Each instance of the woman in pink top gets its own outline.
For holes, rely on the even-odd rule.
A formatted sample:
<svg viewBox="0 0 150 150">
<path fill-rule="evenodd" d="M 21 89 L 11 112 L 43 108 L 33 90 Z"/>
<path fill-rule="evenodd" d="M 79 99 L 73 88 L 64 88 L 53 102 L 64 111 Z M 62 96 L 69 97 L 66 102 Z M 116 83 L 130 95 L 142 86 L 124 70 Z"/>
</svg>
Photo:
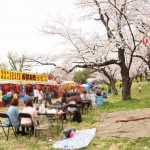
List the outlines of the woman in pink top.
<svg viewBox="0 0 150 150">
<path fill-rule="evenodd" d="M 26 125 L 31 125 L 34 123 L 31 121 L 33 120 L 34 122 L 34 118 L 37 114 L 37 113 L 36 109 L 33 107 L 33 103 L 32 100 L 28 100 L 26 103 L 26 107 L 23 108 L 22 113 L 29 113 L 31 116 L 32 117 L 32 120 L 30 118 L 22 118 L 21 120 L 21 124 Z M 25 129 L 22 130 L 24 130 L 23 133 L 24 134 L 25 133 Z M 34 131 L 34 127 L 32 130 Z"/>
</svg>

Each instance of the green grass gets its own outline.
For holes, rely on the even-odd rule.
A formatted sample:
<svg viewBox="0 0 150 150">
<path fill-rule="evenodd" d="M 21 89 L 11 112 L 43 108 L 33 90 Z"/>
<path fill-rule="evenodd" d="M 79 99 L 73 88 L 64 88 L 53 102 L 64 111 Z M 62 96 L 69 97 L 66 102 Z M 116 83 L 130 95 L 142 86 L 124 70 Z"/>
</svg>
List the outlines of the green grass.
<svg viewBox="0 0 150 150">
<path fill-rule="evenodd" d="M 136 83 L 135 81 L 132 86 L 132 99 L 128 101 L 122 101 L 121 98 L 121 90 L 119 90 L 119 95 L 117 96 L 113 95 L 113 94 L 109 96 L 110 103 L 104 105 L 99 107 L 94 107 L 90 110 L 88 114 L 84 114 L 83 116 L 83 120 L 80 124 L 72 122 L 65 123 L 64 128 L 69 128 L 82 129 L 97 128 L 100 124 L 100 113 L 122 111 L 122 110 L 126 111 L 135 109 L 144 108 L 150 108 L 150 83 L 146 82 Z M 100 138 L 96 131 L 96 134 L 94 138 L 90 144 L 87 148 L 83 148 L 82 150 L 150 150 L 150 137 L 148 138 L 130 139 L 132 138 Z M 57 141 L 63 138 L 63 134 L 61 132 L 59 136 L 55 134 L 52 142 L 45 142 L 44 138 L 37 141 L 36 139 L 32 139 L 30 140 L 26 137 L 19 136 L 19 140 L 16 140 L 13 135 L 14 134 L 11 134 L 9 140 L 7 141 L 1 129 L 0 130 L 0 150 L 42 150 L 40 149 L 47 150 L 53 150 L 52 145 Z M 142 87 L 142 91 L 140 94 L 138 91 L 138 85 L 139 83 Z M 8 108 L 1 108 L 0 107 L 1 111 L 6 112 Z"/>
<path fill-rule="evenodd" d="M 111 103 L 103 105 L 103 107 L 102 105 L 103 111 L 107 111 L 111 112 L 125 110 L 129 110 L 141 108 L 150 108 L 150 92 L 149 94 L 150 88 L 150 83 L 146 82 L 142 82 L 138 83 L 133 83 L 131 93 L 132 99 L 127 101 L 122 101 L 121 98 L 121 89 L 119 89 L 119 95 L 115 95 L 111 94 L 108 99 L 109 99 Z M 142 91 L 140 94 L 138 91 L 138 87 L 139 83 L 142 87 Z"/>
</svg>

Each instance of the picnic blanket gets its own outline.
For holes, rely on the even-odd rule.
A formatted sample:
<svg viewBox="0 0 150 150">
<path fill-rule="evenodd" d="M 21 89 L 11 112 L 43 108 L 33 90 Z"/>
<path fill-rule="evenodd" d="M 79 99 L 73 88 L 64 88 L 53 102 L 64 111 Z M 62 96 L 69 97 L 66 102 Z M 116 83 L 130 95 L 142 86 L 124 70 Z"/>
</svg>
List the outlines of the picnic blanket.
<svg viewBox="0 0 150 150">
<path fill-rule="evenodd" d="M 82 148 L 87 147 L 93 138 L 95 134 L 96 130 L 96 128 L 92 128 L 94 129 L 78 130 L 76 130 L 75 135 L 75 136 L 71 138 L 63 139 L 57 142 L 52 146 L 53 148 L 66 149 L 78 149 Z"/>
<path fill-rule="evenodd" d="M 140 115 L 136 116 L 138 115 L 133 115 L 122 117 L 116 118 L 116 122 L 122 122 L 135 121 L 145 119 L 149 119 L 150 118 L 150 114 L 143 114 L 145 115 Z"/>
<path fill-rule="evenodd" d="M 101 137 L 125 137 L 137 139 L 137 138 L 146 137 L 150 137 L 150 120 L 148 119 L 150 115 L 150 108 L 146 108 L 144 109 L 140 109 L 124 111 L 107 113 L 108 114 L 103 113 L 102 115 L 100 124 L 98 128 L 97 129 L 97 135 L 99 135 Z"/>
</svg>

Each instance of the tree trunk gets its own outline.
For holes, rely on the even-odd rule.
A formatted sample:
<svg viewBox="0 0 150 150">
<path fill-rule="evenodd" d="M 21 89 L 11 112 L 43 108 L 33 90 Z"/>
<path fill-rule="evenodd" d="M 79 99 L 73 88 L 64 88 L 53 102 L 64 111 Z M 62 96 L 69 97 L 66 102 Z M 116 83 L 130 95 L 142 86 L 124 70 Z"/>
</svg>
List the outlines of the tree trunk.
<svg viewBox="0 0 150 150">
<path fill-rule="evenodd" d="M 105 76 L 106 76 L 110 83 L 110 86 L 114 94 L 114 95 L 118 95 L 118 93 L 117 89 L 115 85 L 116 81 L 117 81 L 114 76 L 106 71 L 105 68 L 101 68 L 100 72 L 101 70 Z"/>
<path fill-rule="evenodd" d="M 124 51 L 125 51 L 124 49 L 120 49 L 118 55 L 118 56 L 121 61 L 120 66 L 121 70 L 122 82 L 122 100 L 127 100 L 131 99 L 131 87 L 132 81 L 129 75 L 129 70 L 131 69 L 127 67 L 126 64 L 125 58 L 124 53 L 125 55 Z"/>
<path fill-rule="evenodd" d="M 123 81 L 122 86 L 122 100 L 127 100 L 131 99 L 131 88 L 132 82 L 129 76 L 129 73 L 123 76 L 122 77 L 122 83 Z"/>
<path fill-rule="evenodd" d="M 118 93 L 117 89 L 115 85 L 116 81 L 114 80 L 110 80 L 110 85 L 114 94 L 114 95 L 118 95 Z"/>
<path fill-rule="evenodd" d="M 147 81 L 148 77 L 147 69 L 144 70 L 145 78 Z"/>
</svg>

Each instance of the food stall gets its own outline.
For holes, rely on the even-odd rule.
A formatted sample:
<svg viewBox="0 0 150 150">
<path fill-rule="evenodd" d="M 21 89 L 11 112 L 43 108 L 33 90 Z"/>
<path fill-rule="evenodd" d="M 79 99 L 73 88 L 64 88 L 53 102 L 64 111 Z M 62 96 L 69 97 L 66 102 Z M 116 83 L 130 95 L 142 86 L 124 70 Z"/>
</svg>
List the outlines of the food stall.
<svg viewBox="0 0 150 150">
<path fill-rule="evenodd" d="M 29 96 L 33 95 L 33 88 L 34 86 L 41 87 L 41 85 L 45 85 L 45 88 L 48 80 L 48 76 L 44 74 L 35 74 L 27 72 L 20 72 L 5 70 L 0 70 L 0 86 L 2 90 L 2 95 L 6 93 L 10 89 L 15 93 L 17 93 L 20 98 L 18 99 L 26 99 L 26 95 L 30 95 Z M 1 106 L 3 105 L 2 96 L 0 98 L 1 98 L 0 105 Z"/>
</svg>

